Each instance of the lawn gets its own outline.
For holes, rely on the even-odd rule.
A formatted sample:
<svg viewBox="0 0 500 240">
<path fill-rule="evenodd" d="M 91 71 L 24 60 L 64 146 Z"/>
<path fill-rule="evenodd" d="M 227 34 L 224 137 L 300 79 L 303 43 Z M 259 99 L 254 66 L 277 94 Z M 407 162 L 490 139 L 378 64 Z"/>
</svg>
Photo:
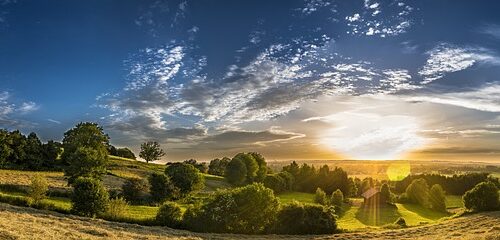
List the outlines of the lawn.
<svg viewBox="0 0 500 240">
<path fill-rule="evenodd" d="M 446 205 L 447 209 L 462 208 L 464 207 L 463 204 L 462 196 L 454 195 L 447 195 L 446 198 Z"/>
<path fill-rule="evenodd" d="M 292 201 L 296 201 L 306 203 L 314 203 L 314 194 L 309 193 L 297 192 L 285 192 L 287 193 L 282 193 L 277 195 L 280 200 L 280 202 L 284 204 L 287 203 L 291 203 Z"/>
</svg>

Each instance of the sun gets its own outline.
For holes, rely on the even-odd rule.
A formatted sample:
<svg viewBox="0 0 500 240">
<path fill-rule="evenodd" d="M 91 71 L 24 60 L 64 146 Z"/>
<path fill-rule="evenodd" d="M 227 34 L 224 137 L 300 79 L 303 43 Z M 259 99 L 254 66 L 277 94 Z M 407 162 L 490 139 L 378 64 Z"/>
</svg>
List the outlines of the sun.
<svg viewBox="0 0 500 240">
<path fill-rule="evenodd" d="M 398 159 L 404 154 L 410 151 L 421 147 L 426 143 L 426 139 L 418 135 L 420 128 L 415 118 L 402 115 L 386 115 L 367 113 L 360 113 L 345 112 L 332 115 L 329 118 L 336 127 L 329 129 L 322 135 L 321 140 L 322 144 L 346 156 L 351 159 L 368 160 L 393 160 Z"/>
</svg>

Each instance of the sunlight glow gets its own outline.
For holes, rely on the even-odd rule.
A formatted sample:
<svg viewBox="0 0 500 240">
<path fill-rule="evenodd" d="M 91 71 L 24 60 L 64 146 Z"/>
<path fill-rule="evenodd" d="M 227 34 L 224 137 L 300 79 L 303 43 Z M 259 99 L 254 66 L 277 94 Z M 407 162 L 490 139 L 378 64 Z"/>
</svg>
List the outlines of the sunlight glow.
<svg viewBox="0 0 500 240">
<path fill-rule="evenodd" d="M 417 134 L 420 128 L 415 118 L 401 115 L 382 115 L 370 113 L 363 113 L 343 112 L 328 116 L 328 120 L 338 126 L 326 132 L 322 137 L 321 142 L 327 146 L 343 154 L 352 159 L 383 160 L 393 160 L 410 151 L 420 147 L 426 143 L 427 140 Z"/>
</svg>

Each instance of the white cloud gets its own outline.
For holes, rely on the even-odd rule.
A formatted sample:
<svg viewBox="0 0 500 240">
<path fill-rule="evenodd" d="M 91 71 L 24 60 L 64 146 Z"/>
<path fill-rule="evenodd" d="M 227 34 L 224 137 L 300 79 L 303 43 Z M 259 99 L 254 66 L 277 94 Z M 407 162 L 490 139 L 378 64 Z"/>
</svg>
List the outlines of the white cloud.
<svg viewBox="0 0 500 240">
<path fill-rule="evenodd" d="M 35 111 L 39 109 L 39 107 L 36 103 L 29 101 L 31 102 L 23 102 L 21 105 L 17 110 L 21 112 L 19 113 L 27 113 Z"/>
<path fill-rule="evenodd" d="M 500 84 L 492 84 L 490 85 L 486 85 L 480 88 L 468 91 L 460 92 L 447 93 L 433 94 L 429 94 L 421 96 L 417 96 L 407 97 L 406 100 L 411 101 L 418 101 L 427 102 L 450 105 L 462 107 L 481 111 L 490 112 L 500 112 Z"/>
<path fill-rule="evenodd" d="M 424 79 L 422 84 L 427 84 L 443 77 L 448 73 L 460 71 L 468 68 L 476 64 L 487 64 L 500 65 L 500 58 L 487 49 L 478 47 L 460 47 L 448 44 L 441 44 L 426 53 L 430 56 L 419 73 Z"/>
<path fill-rule="evenodd" d="M 47 121 L 57 124 L 61 124 L 61 122 L 53 119 L 48 118 L 50 119 L 47 119 Z"/>
<path fill-rule="evenodd" d="M 300 10 L 304 15 L 308 15 L 319 10 L 320 9 L 328 6 L 331 5 L 331 1 L 329 0 L 305 0 L 305 6 L 301 9 Z"/>
</svg>

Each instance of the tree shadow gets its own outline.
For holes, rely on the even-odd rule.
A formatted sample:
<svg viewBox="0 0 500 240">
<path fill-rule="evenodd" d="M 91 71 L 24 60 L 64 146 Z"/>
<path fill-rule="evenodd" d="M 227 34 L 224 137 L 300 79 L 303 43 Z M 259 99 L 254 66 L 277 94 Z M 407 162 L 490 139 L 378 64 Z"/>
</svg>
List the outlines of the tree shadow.
<svg viewBox="0 0 500 240">
<path fill-rule="evenodd" d="M 410 211 L 424 218 L 426 218 L 432 220 L 437 220 L 441 218 L 446 217 L 451 215 L 451 213 L 447 212 L 440 212 L 425 208 L 422 206 L 416 204 L 412 204 L 406 203 L 408 204 L 400 204 L 409 211 Z"/>
<path fill-rule="evenodd" d="M 375 226 L 380 226 L 393 223 L 401 216 L 396 206 L 388 204 L 379 204 L 373 205 L 368 206 L 362 205 L 356 213 L 356 218 L 361 222 L 366 225 Z"/>
</svg>

